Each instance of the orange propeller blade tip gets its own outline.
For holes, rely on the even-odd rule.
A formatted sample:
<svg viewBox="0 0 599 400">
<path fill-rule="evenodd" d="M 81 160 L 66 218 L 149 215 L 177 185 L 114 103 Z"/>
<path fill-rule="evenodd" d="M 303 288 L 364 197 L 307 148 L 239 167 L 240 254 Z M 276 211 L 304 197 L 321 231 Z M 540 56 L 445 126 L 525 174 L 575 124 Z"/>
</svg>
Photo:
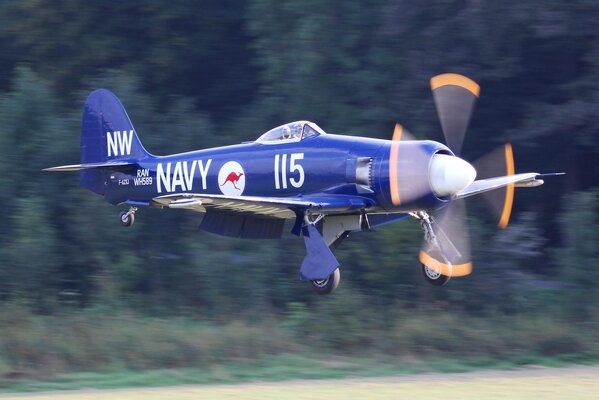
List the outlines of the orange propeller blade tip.
<svg viewBox="0 0 599 400">
<path fill-rule="evenodd" d="M 402 125 L 398 123 L 395 124 L 393 135 L 392 138 L 393 141 L 400 141 L 402 137 L 403 133 L 404 130 Z"/>
<path fill-rule="evenodd" d="M 448 85 L 458 86 L 463 88 L 469 91 L 477 97 L 479 97 L 480 93 L 480 86 L 475 82 L 471 79 L 465 76 L 459 74 L 451 73 L 444 73 L 446 74 L 441 74 L 434 77 L 430 80 L 431 89 L 434 90 L 440 87 Z"/>
<path fill-rule="evenodd" d="M 443 275 L 453 277 L 460 277 L 469 275 L 472 271 L 472 262 L 468 262 L 461 264 L 457 265 L 447 264 L 440 261 L 434 258 L 427 253 L 422 249 L 419 254 L 419 261 L 423 264 L 437 272 Z"/>
<path fill-rule="evenodd" d="M 505 229 L 508 225 L 513 205 L 514 195 L 514 183 L 507 185 L 506 190 L 503 210 L 498 224 L 499 228 Z M 511 176 L 515 174 L 515 168 L 513 152 L 511 144 L 507 143 L 505 146 L 505 148 L 506 175 Z"/>
</svg>

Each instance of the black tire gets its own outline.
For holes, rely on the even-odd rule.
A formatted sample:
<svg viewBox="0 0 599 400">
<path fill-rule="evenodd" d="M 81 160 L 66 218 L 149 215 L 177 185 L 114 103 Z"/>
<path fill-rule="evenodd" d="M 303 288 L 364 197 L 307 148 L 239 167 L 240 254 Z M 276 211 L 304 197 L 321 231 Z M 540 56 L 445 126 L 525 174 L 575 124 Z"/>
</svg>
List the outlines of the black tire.
<svg viewBox="0 0 599 400">
<path fill-rule="evenodd" d="M 338 267 L 328 278 L 321 280 L 315 280 L 309 281 L 315 291 L 319 294 L 324 295 L 328 294 L 334 291 L 338 287 L 340 280 L 340 270 Z"/>
<path fill-rule="evenodd" d="M 450 279 L 450 277 L 441 274 L 427 267 L 426 265 L 422 264 L 422 271 L 425 278 L 429 283 L 435 286 L 442 286 L 446 284 Z"/>
<path fill-rule="evenodd" d="M 120 214 L 120 218 L 119 218 L 121 225 L 125 227 L 129 227 L 133 225 L 135 220 L 134 213 L 129 213 L 126 211 L 122 211 Z"/>
</svg>

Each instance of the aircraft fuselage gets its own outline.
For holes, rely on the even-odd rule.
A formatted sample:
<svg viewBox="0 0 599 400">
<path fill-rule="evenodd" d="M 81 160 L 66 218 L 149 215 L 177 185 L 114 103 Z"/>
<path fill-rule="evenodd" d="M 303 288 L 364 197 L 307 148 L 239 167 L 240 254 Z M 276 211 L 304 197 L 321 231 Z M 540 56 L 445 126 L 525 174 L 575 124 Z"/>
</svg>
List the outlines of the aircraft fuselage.
<svg viewBox="0 0 599 400">
<path fill-rule="evenodd" d="M 451 153 L 444 145 L 433 141 L 415 141 L 395 142 L 377 139 L 327 134 L 289 143 L 265 144 L 254 142 L 157 157 L 151 156 L 136 161 L 138 166 L 121 171 L 105 172 L 105 198 L 112 203 L 147 204 L 152 198 L 173 193 L 220 194 L 231 196 L 287 197 L 300 195 L 307 198 L 312 194 L 326 193 L 358 195 L 368 199 L 372 206 L 369 212 L 401 212 L 434 208 L 443 205 L 444 201 L 433 195 L 428 185 L 428 166 L 431 156 L 438 152 Z M 393 193 L 410 200 L 405 202 L 397 202 Z"/>
</svg>

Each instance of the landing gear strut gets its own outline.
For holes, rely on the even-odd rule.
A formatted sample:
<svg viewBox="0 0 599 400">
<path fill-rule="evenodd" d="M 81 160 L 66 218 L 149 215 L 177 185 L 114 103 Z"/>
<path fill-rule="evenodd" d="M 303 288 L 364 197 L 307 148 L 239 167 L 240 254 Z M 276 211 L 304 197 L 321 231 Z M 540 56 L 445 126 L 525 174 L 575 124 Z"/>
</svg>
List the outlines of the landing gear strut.
<svg viewBox="0 0 599 400">
<path fill-rule="evenodd" d="M 419 220 L 424 234 L 424 238 L 427 244 L 427 249 L 433 249 L 433 252 L 448 265 L 451 265 L 444 255 L 443 250 L 437 238 L 433 225 L 435 222 L 433 218 L 425 211 L 410 213 L 413 217 Z M 422 263 L 422 271 L 426 281 L 435 286 L 443 286 L 450 280 L 450 276 L 443 275 L 437 270 Z"/>
<path fill-rule="evenodd" d="M 139 210 L 135 207 L 129 207 L 131 208 L 127 211 L 122 211 L 120 214 L 120 221 L 121 225 L 125 227 L 129 227 L 133 225 L 135 221 L 135 213 Z"/>
</svg>

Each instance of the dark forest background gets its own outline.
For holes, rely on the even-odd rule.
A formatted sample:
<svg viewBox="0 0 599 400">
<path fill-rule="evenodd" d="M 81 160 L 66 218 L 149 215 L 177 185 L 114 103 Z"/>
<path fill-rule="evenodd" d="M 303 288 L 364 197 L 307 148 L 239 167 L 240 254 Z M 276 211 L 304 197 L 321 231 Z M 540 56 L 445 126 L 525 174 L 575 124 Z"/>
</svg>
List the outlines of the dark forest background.
<svg viewBox="0 0 599 400">
<path fill-rule="evenodd" d="M 0 242 L 0 374 L 61 372 L 75 369 L 189 367 L 287 353 L 460 359 L 574 355 L 599 359 L 599 279 L 598 182 L 599 117 L 599 2 L 590 0 L 564 2 L 532 0 L 411 2 L 400 0 L 352 1 L 208 0 L 199 2 L 171 1 L 23 0 L 0 2 L 0 198 L 3 208 Z M 330 297 L 317 296 L 296 277 L 304 252 L 302 240 L 262 241 L 235 240 L 197 231 L 201 216 L 190 212 L 140 209 L 135 227 L 124 230 L 117 221 L 120 209 L 79 188 L 77 174 L 47 174 L 41 168 L 78 162 L 81 110 L 88 92 L 101 86 L 111 90 L 122 100 L 146 149 L 157 155 L 253 140 L 272 127 L 297 119 L 313 120 L 328 132 L 390 139 L 395 122 L 402 122 L 416 137 L 443 141 L 429 86 L 429 78 L 444 71 L 464 74 L 478 82 L 482 89 L 465 143 L 463 157 L 471 161 L 509 141 L 514 147 L 517 171 L 568 172 L 536 189 L 518 189 L 510 227 L 501 231 L 477 197 L 468 201 L 475 273 L 439 289 L 424 282 L 417 258 L 422 233 L 414 220 L 355 235 L 335 252 L 342 263 L 342 287 Z"/>
</svg>

